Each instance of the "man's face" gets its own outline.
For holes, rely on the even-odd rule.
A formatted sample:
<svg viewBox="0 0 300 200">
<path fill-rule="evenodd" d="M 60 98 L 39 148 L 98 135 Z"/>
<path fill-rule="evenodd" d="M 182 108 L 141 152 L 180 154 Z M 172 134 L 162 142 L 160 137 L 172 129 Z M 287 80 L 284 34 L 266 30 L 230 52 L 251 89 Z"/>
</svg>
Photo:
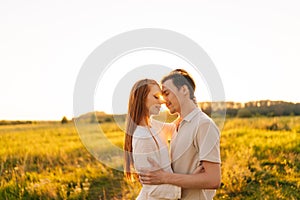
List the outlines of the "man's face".
<svg viewBox="0 0 300 200">
<path fill-rule="evenodd" d="M 171 114 L 173 114 L 177 112 L 180 113 L 181 111 L 180 105 L 180 101 L 179 101 L 181 96 L 180 92 L 177 87 L 173 84 L 173 80 L 170 79 L 170 80 L 165 81 L 162 85 L 162 90 L 163 96 L 166 102 L 166 106 L 167 106 Z"/>
</svg>

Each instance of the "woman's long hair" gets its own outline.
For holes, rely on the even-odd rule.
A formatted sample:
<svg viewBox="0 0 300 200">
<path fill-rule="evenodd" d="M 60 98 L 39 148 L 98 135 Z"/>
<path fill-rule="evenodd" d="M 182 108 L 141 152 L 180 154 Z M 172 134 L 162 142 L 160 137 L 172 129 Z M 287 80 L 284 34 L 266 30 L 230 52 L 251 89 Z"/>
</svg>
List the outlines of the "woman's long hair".
<svg viewBox="0 0 300 200">
<path fill-rule="evenodd" d="M 126 128 L 125 132 L 126 132 L 125 136 L 124 149 L 125 164 L 124 168 L 125 174 L 127 178 L 131 179 L 133 174 L 133 165 L 132 146 L 132 142 L 133 134 L 138 124 L 139 126 L 142 121 L 144 121 L 148 124 L 149 118 L 149 112 L 146 106 L 146 98 L 150 91 L 150 85 L 158 85 L 158 83 L 154 80 L 148 79 L 144 79 L 136 82 L 132 88 L 130 94 L 128 105 L 128 111 L 126 121 Z"/>
</svg>

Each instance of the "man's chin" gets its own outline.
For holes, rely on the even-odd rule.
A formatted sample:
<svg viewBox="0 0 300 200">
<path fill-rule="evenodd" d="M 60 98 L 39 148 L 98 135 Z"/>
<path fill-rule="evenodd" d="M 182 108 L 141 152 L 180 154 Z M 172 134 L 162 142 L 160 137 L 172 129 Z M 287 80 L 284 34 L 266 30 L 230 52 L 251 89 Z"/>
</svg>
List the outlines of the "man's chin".
<svg viewBox="0 0 300 200">
<path fill-rule="evenodd" d="M 178 113 L 174 110 L 169 110 L 169 113 L 172 114 L 172 115 Z"/>
</svg>

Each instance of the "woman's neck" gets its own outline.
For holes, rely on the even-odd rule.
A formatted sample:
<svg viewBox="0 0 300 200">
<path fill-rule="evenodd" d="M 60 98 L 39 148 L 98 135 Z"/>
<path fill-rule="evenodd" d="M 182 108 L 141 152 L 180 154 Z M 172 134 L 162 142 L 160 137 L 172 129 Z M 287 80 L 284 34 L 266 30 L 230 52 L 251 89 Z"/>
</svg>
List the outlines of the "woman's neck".
<svg viewBox="0 0 300 200">
<path fill-rule="evenodd" d="M 150 126 L 149 117 L 145 118 L 139 122 L 141 123 L 137 124 L 140 126 Z"/>
</svg>

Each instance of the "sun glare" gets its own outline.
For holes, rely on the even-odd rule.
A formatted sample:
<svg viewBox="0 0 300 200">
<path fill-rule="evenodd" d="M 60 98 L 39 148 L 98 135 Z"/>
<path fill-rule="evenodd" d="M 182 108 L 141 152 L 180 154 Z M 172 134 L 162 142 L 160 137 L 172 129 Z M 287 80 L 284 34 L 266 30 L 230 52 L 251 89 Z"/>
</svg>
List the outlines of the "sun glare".
<svg viewBox="0 0 300 200">
<path fill-rule="evenodd" d="M 161 104 L 161 111 L 168 111 L 168 109 L 166 105 L 165 104 Z"/>
<path fill-rule="evenodd" d="M 164 100 L 163 95 L 159 95 L 159 99 L 163 101 L 164 102 L 165 102 L 165 98 Z"/>
</svg>

